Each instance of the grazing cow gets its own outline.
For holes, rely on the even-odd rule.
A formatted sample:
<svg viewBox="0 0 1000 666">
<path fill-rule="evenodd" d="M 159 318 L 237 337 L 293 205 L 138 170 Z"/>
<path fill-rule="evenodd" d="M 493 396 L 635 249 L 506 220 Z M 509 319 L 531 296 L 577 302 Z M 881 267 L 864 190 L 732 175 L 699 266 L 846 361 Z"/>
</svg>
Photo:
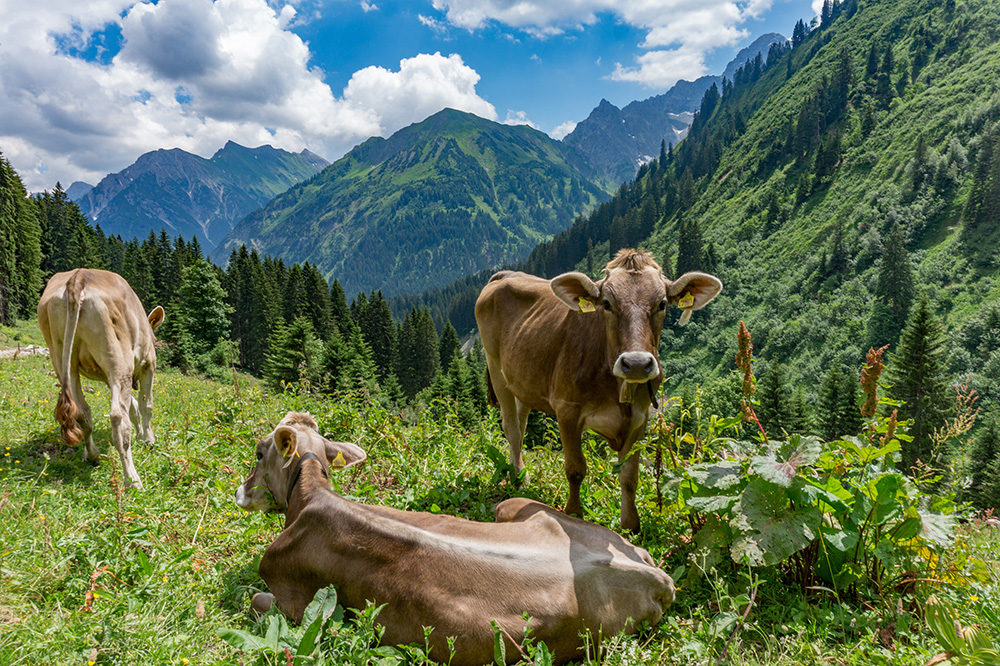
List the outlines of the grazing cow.
<svg viewBox="0 0 1000 666">
<path fill-rule="evenodd" d="M 663 377 L 658 358 L 658 345 L 667 305 L 676 305 L 684 310 L 679 323 L 686 324 L 692 311 L 702 308 L 722 290 L 721 281 L 705 273 L 687 273 L 675 281 L 667 280 L 648 253 L 623 248 L 604 270 L 604 278 L 596 283 L 580 272 L 569 272 L 549 280 L 508 270 L 493 275 L 476 302 L 475 314 L 487 359 L 487 377 L 491 403 L 500 408 L 503 432 L 510 445 L 510 461 L 518 473 L 523 470 L 522 444 L 530 410 L 539 410 L 557 417 L 564 452 L 569 491 L 566 513 L 583 516 L 579 493 L 586 470 L 580 435 L 589 428 L 604 437 L 620 457 L 621 525 L 624 530 L 637 531 L 640 523 L 635 504 L 639 459 L 630 455 L 632 445 L 644 434 L 650 406 L 656 406 L 656 391 Z"/>
<path fill-rule="evenodd" d="M 370 601 L 385 605 L 378 616 L 384 644 L 424 643 L 424 626 L 435 628 L 430 638 L 432 659 L 457 666 L 493 662 L 494 652 L 493 620 L 507 633 L 507 663 L 520 660 L 510 637 L 522 636 L 528 614 L 532 637 L 545 642 L 560 663 L 582 656 L 580 632 L 586 628 L 596 636 L 636 630 L 645 622 L 656 624 L 675 596 L 673 580 L 653 564 L 649 554 L 606 528 L 575 519 L 531 499 L 510 499 L 497 506 L 497 523 L 481 523 L 454 517 L 359 504 L 345 499 L 330 489 L 327 470 L 346 468 L 366 460 L 366 453 L 354 444 L 330 441 L 321 436 L 311 415 L 291 412 L 256 446 L 256 466 L 236 494 L 236 504 L 247 510 L 285 511 L 285 529 L 267 549 L 258 568 L 271 592 L 254 595 L 253 609 L 264 612 L 273 604 L 298 622 L 317 590 L 334 583 L 341 604 L 360 610 Z M 447 637 L 454 637 L 454 656 L 450 659 Z"/>
<path fill-rule="evenodd" d="M 60 423 L 63 441 L 70 446 L 86 439 L 84 458 L 97 465 L 100 455 L 92 437 L 93 425 L 92 416 L 81 387 L 80 376 L 106 383 L 111 391 L 110 418 L 113 442 L 120 455 L 127 484 L 142 489 L 142 483 L 133 463 L 130 445 L 130 420 L 138 430 L 139 437 L 150 444 L 155 443 L 151 421 L 153 397 L 152 388 L 156 362 L 153 332 L 164 320 L 164 309 L 158 305 L 147 317 L 137 296 L 122 276 L 102 270 L 77 269 L 54 275 L 47 284 L 38 305 L 38 322 L 50 351 L 50 358 L 61 387 L 55 412 L 56 420 Z M 132 395 L 132 388 L 138 388 L 138 401 Z"/>
</svg>

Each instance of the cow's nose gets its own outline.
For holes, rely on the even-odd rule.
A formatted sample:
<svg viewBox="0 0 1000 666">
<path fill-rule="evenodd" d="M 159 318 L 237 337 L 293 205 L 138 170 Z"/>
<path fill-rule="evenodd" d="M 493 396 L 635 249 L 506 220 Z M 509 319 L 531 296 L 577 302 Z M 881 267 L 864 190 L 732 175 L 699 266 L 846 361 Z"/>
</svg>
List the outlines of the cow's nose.
<svg viewBox="0 0 1000 666">
<path fill-rule="evenodd" d="M 619 355 L 613 370 L 615 375 L 626 380 L 637 381 L 646 381 L 658 375 L 658 367 L 656 359 L 653 355 L 647 352 L 627 352 Z"/>
</svg>

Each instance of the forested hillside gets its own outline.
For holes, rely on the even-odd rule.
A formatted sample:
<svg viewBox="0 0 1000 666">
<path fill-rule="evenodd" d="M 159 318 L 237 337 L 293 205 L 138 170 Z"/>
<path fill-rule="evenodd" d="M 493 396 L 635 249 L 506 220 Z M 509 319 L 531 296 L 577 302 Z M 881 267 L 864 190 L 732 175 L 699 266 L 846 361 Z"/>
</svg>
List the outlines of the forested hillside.
<svg viewBox="0 0 1000 666">
<path fill-rule="evenodd" d="M 590 211 L 605 194 L 579 171 L 586 166 L 571 151 L 531 127 L 500 125 L 466 113 L 446 109 L 385 139 L 370 138 L 316 177 L 289 190 L 239 223 L 213 257 L 223 262 L 235 245 L 244 244 L 287 261 L 310 261 L 329 279 L 336 276 L 351 297 L 362 290 L 381 290 L 387 295 L 439 286 L 487 267 L 523 258 L 538 242 L 568 227 L 576 215 Z"/>
<path fill-rule="evenodd" d="M 220 242 L 237 221 L 291 186 L 312 176 L 329 164 L 307 150 L 295 154 L 266 145 L 250 149 L 230 141 L 209 159 L 178 149 L 152 151 L 141 156 L 134 163 L 120 172 L 108 175 L 97 185 L 75 198 L 84 214 L 108 233 L 130 239 L 166 229 L 171 236 L 197 236 L 209 249 Z"/>
<path fill-rule="evenodd" d="M 665 328 L 661 349 L 670 386 L 727 377 L 735 350 L 732 335 L 738 321 L 746 320 L 763 363 L 781 362 L 793 382 L 815 397 L 828 371 L 838 365 L 857 368 L 869 347 L 890 344 L 890 354 L 912 309 L 926 296 L 929 312 L 947 326 L 945 369 L 952 378 L 969 375 L 983 402 L 995 399 L 1000 380 L 1000 346 L 996 341 L 998 227 L 994 224 L 1000 187 L 996 124 L 1000 113 L 994 73 L 1000 65 L 1000 17 L 997 2 L 851 1 L 828 6 L 816 30 L 797 24 L 790 51 L 772 50 L 765 62 L 753 61 L 704 97 L 688 139 L 647 166 L 595 212 L 532 253 L 520 268 L 547 276 L 578 267 L 593 275 L 618 247 L 635 244 L 651 249 L 672 274 L 699 268 L 715 272 L 726 285 L 722 295 L 687 329 Z M 481 277 L 401 304 L 420 302 L 464 332 L 472 326 L 469 306 Z"/>
</svg>

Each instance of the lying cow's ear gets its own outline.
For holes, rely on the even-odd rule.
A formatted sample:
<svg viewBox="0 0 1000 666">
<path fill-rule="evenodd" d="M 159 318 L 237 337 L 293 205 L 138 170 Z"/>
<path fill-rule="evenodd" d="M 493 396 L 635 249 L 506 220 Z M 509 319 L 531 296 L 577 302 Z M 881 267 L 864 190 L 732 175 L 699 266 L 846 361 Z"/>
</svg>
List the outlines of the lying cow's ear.
<svg viewBox="0 0 1000 666">
<path fill-rule="evenodd" d="M 681 326 L 686 324 L 690 318 L 690 312 L 701 309 L 717 296 L 722 291 L 722 282 L 717 278 L 708 274 L 697 272 L 690 272 L 683 275 L 675 281 L 667 284 L 667 295 L 670 301 L 685 310 L 680 321 Z"/>
<path fill-rule="evenodd" d="M 579 272 L 567 272 L 550 280 L 550 286 L 554 294 L 571 309 L 584 312 L 593 312 L 596 308 L 595 304 L 600 296 L 600 290 L 592 280 L 584 274 Z"/>
<path fill-rule="evenodd" d="M 151 326 L 154 331 L 163 323 L 165 316 L 164 310 L 161 306 L 157 306 L 148 314 L 148 320 Z"/>
<path fill-rule="evenodd" d="M 344 469 L 358 464 L 365 461 L 367 457 L 366 452 L 358 446 L 352 443 L 344 442 L 336 442 L 327 440 L 326 445 L 326 453 L 329 465 L 333 469 Z"/>
<path fill-rule="evenodd" d="M 288 458 L 296 450 L 296 433 L 294 429 L 287 426 L 279 425 L 274 432 L 273 439 L 275 446 L 283 458 Z"/>
</svg>

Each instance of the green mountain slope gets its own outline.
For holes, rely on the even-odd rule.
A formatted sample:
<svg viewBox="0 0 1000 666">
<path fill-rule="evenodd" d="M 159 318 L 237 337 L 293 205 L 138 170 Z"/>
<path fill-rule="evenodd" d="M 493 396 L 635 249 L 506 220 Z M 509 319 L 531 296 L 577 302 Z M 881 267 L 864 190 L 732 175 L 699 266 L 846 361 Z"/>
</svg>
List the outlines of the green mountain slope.
<svg viewBox="0 0 1000 666">
<path fill-rule="evenodd" d="M 455 110 L 444 110 L 387 138 L 370 138 L 311 180 L 292 188 L 240 222 L 212 257 L 224 262 L 234 246 L 243 243 L 289 261 L 308 261 L 318 266 L 327 278 L 338 278 L 349 296 L 363 290 L 380 289 L 387 295 L 441 286 L 464 275 L 524 257 L 539 242 L 569 226 L 575 216 L 588 212 L 605 195 L 591 180 L 577 154 L 530 127 L 501 125 Z"/>
<path fill-rule="evenodd" d="M 1000 398 L 1000 333 L 989 322 L 1000 295 L 996 273 L 1000 254 L 1000 99 L 995 82 L 1000 66 L 1000 4 L 994 0 L 940 2 L 929 0 L 850 0 L 838 5 L 820 28 L 798 34 L 793 50 L 775 54 L 765 67 L 749 66 L 736 73 L 720 99 L 706 95 L 688 138 L 662 162 L 655 161 L 590 216 L 536 249 L 519 267 L 548 277 L 573 268 L 596 272 L 619 246 L 638 245 L 652 250 L 668 267 L 699 267 L 715 272 L 725 283 L 723 294 L 685 328 L 665 326 L 661 349 L 671 384 L 729 376 L 735 351 L 735 328 L 744 319 L 752 333 L 757 356 L 791 364 L 793 379 L 815 394 L 824 373 L 837 362 L 859 366 L 870 344 L 894 344 L 895 336 L 882 333 L 875 287 L 889 233 L 898 224 L 914 271 L 917 294 L 926 294 L 951 329 L 950 371 L 960 376 L 970 372 L 983 398 Z M 416 300 L 455 322 L 469 323 L 467 307 L 481 283 L 451 288 L 393 304 L 399 309 Z M 642 233 L 650 210 L 656 217 L 652 234 Z"/>
<path fill-rule="evenodd" d="M 266 145 L 251 149 L 230 141 L 209 160 L 179 149 L 153 151 L 139 157 L 135 163 L 122 171 L 105 177 L 100 183 L 75 199 L 84 214 L 110 235 L 120 235 L 126 240 L 145 237 L 151 230 L 158 234 L 162 227 L 172 236 L 196 236 L 208 247 L 215 247 L 238 220 L 292 185 L 312 176 L 329 163 L 308 151 L 295 154 Z"/>
</svg>

